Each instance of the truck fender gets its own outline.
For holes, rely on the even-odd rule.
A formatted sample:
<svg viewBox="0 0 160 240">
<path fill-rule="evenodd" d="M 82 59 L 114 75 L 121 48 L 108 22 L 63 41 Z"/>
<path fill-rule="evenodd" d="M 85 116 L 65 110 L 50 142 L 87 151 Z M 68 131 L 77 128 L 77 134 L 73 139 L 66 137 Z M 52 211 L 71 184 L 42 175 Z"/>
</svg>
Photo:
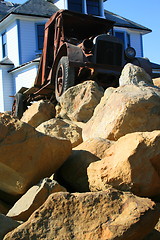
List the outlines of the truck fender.
<svg viewBox="0 0 160 240">
<path fill-rule="evenodd" d="M 53 70 L 51 80 L 54 85 L 54 83 L 56 74 L 56 70 L 59 62 L 62 57 L 64 56 L 68 56 L 69 64 L 73 64 L 73 65 L 77 63 L 81 63 L 88 62 L 88 60 L 84 54 L 81 48 L 78 47 L 72 44 L 68 43 L 64 43 L 60 48 L 58 52 L 52 68 Z"/>
<path fill-rule="evenodd" d="M 57 54 L 56 58 L 54 62 L 55 65 L 57 65 L 62 56 L 68 56 L 68 59 L 70 63 L 77 63 L 82 62 L 80 63 L 88 62 L 88 60 L 86 56 L 84 54 L 81 48 L 72 44 L 68 43 L 64 43 L 60 48 Z"/>
<path fill-rule="evenodd" d="M 84 53 L 83 54 L 83 50 L 79 47 L 69 43 L 66 43 L 67 53 L 68 58 L 70 63 L 81 63 L 88 62 L 88 60 Z"/>
</svg>

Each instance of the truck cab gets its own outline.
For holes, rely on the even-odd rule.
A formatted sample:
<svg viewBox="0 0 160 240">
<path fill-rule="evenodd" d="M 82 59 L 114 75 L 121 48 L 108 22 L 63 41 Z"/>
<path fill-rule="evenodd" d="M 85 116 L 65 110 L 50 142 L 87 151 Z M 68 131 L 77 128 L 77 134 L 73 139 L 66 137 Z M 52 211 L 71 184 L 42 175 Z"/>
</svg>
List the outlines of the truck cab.
<svg viewBox="0 0 160 240">
<path fill-rule="evenodd" d="M 150 66 L 149 61 L 135 58 L 136 53 L 134 49 L 130 47 L 124 50 L 123 42 L 120 39 L 113 36 L 113 30 L 114 22 L 109 20 L 89 15 L 73 12 L 66 10 L 60 10 L 53 15 L 45 25 L 44 42 L 43 50 L 37 75 L 33 87 L 29 89 L 23 88 L 16 94 L 12 110 L 12 114 L 20 119 L 26 108 L 34 101 L 45 99 L 52 101 L 59 101 L 60 97 L 68 88 L 87 80 L 94 80 L 105 89 L 110 86 L 115 87 L 119 87 L 119 79 L 122 69 L 126 63 L 130 62 L 145 68 L 146 71 L 150 72 Z"/>
</svg>

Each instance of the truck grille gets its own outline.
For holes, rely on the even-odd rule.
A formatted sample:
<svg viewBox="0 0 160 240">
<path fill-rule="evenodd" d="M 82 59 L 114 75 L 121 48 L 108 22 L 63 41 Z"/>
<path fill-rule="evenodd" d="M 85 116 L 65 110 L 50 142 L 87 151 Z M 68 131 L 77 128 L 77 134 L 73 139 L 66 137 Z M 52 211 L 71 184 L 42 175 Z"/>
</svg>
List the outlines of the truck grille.
<svg viewBox="0 0 160 240">
<path fill-rule="evenodd" d="M 98 40 L 97 43 L 97 52 L 96 63 L 101 64 L 105 64 L 117 66 L 121 66 L 122 64 L 122 45 L 119 43 L 106 41 L 102 40 Z"/>
</svg>

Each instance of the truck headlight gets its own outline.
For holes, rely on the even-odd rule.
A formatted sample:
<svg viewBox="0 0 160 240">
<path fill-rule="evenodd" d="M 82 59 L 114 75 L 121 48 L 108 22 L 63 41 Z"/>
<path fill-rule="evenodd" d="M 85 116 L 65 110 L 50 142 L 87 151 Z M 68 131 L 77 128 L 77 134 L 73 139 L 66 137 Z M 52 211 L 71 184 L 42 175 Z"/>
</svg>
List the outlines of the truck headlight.
<svg viewBox="0 0 160 240">
<path fill-rule="evenodd" d="M 130 47 L 129 46 L 126 50 L 125 48 L 125 54 L 127 58 L 132 59 L 136 56 L 136 52 L 134 48 Z"/>
</svg>

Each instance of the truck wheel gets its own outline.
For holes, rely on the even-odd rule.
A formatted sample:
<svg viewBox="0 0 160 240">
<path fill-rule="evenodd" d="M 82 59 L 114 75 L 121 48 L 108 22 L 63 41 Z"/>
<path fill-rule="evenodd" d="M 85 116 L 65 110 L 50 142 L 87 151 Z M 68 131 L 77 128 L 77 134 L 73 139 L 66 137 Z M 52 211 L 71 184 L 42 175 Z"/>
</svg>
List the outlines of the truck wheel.
<svg viewBox="0 0 160 240">
<path fill-rule="evenodd" d="M 58 64 L 56 72 L 55 85 L 55 96 L 58 102 L 63 93 L 69 88 L 73 86 L 74 86 L 75 82 L 75 71 L 74 67 L 69 66 L 69 61 L 67 56 L 63 56 L 60 60 Z"/>
<path fill-rule="evenodd" d="M 24 110 L 23 98 L 23 94 L 19 93 L 18 92 L 15 96 L 14 101 L 12 107 L 12 116 L 17 117 L 19 119 L 22 117 Z"/>
</svg>

